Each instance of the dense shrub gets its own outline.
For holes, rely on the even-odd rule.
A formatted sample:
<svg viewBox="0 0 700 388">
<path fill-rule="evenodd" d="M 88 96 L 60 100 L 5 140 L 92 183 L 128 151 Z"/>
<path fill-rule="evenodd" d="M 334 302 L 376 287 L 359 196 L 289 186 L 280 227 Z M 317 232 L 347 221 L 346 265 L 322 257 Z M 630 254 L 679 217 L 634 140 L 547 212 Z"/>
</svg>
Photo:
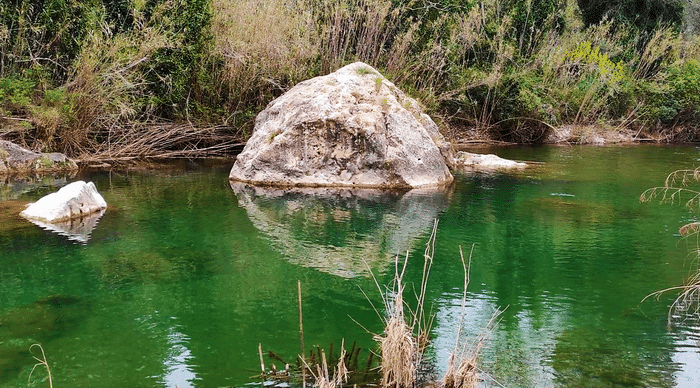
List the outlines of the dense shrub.
<svg viewBox="0 0 700 388">
<path fill-rule="evenodd" d="M 347 63 L 361 59 L 377 68 L 396 84 L 418 99 L 449 133 L 469 132 L 511 141 L 537 142 L 555 125 L 605 123 L 659 131 L 671 126 L 690 128 L 699 120 L 698 65 L 700 58 L 700 38 L 691 34 L 692 8 L 684 14 L 681 0 L 610 1 L 496 0 L 330 0 L 11 0 L 0 3 L 0 112 L 32 127 L 31 138 L 41 147 L 79 153 L 107 141 L 115 128 L 170 119 L 243 128 L 248 135 L 255 115 L 271 100 L 304 79 L 330 72 Z"/>
</svg>

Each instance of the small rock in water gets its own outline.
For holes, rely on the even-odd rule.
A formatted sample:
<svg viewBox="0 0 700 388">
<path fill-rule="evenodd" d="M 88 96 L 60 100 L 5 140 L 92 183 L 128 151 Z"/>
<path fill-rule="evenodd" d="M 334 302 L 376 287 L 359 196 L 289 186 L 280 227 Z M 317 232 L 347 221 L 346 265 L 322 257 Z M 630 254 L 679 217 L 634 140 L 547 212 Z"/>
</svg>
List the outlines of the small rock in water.
<svg viewBox="0 0 700 388">
<path fill-rule="evenodd" d="M 105 209 L 107 205 L 104 199 L 97 191 L 92 182 L 77 181 L 63 187 L 57 192 L 48 195 L 29 205 L 20 215 L 31 220 L 37 220 L 50 223 L 78 218 Z"/>
</svg>

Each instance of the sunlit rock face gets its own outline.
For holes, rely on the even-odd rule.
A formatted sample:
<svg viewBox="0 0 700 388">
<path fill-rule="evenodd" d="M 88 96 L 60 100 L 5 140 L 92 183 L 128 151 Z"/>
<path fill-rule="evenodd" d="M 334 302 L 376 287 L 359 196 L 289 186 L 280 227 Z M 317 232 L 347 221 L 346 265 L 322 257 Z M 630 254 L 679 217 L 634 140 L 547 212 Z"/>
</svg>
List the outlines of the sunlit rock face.
<svg viewBox="0 0 700 388">
<path fill-rule="evenodd" d="M 232 181 L 231 186 L 237 197 L 239 205 L 246 210 L 248 217 L 256 228 L 270 239 L 272 246 L 286 256 L 291 262 L 342 277 L 368 276 L 370 270 L 376 274 L 384 272 L 393 265 L 396 255 L 404 257 L 407 252 L 425 248 L 416 243 L 430 234 L 434 222 L 449 204 L 450 191 L 417 189 L 402 193 L 381 190 L 336 188 L 301 188 L 283 189 L 258 187 Z"/>
<path fill-rule="evenodd" d="M 421 111 L 420 106 L 414 99 L 408 97 L 376 70 L 364 63 L 358 62 L 344 67 L 334 73 L 302 82 L 272 102 L 257 116 L 254 131 L 244 150 L 238 157 L 230 173 L 230 180 L 257 185 L 292 187 L 421 188 L 442 186 L 451 183 L 453 179 L 442 153 L 450 152 L 450 145 L 444 139 L 432 119 Z"/>
<path fill-rule="evenodd" d="M 83 217 L 102 210 L 106 209 L 107 205 L 104 199 L 97 191 L 92 182 L 77 181 L 63 187 L 57 192 L 48 195 L 29 205 L 30 206 L 19 214 L 27 219 L 50 223 L 55 223 Z"/>
</svg>

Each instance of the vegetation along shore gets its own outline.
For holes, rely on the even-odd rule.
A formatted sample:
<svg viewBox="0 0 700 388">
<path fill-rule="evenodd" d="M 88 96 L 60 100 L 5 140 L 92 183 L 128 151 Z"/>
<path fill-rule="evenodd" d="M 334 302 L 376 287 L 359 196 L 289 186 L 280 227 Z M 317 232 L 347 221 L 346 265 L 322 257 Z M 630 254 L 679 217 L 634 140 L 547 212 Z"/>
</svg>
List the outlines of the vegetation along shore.
<svg viewBox="0 0 700 388">
<path fill-rule="evenodd" d="M 0 137 L 40 152 L 61 152 L 80 160 L 120 160 L 150 157 L 185 157 L 229 155 L 249 137 L 256 114 L 272 100 L 302 80 L 331 72 L 358 59 L 374 66 L 404 91 L 421 102 L 454 144 L 484 140 L 522 143 L 646 139 L 677 142 L 700 139 L 700 2 L 689 0 L 649 0 L 630 2 L 528 0 L 486 1 L 446 0 L 88 0 L 13 0 L 0 3 Z"/>
</svg>

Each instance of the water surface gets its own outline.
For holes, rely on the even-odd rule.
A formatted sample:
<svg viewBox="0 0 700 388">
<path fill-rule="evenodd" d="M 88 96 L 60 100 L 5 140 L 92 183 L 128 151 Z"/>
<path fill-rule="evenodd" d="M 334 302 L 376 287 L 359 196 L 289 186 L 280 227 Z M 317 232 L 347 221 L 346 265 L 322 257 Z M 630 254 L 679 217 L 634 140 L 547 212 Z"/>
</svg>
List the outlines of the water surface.
<svg viewBox="0 0 700 388">
<path fill-rule="evenodd" d="M 406 280 L 409 284 L 420 283 L 424 248 L 435 218 L 439 220 L 435 257 L 426 299 L 435 316 L 432 332 L 434 340 L 428 352 L 439 371 L 444 369 L 461 318 L 464 275 L 458 247 L 473 252 L 463 331 L 467 340 L 478 335 L 496 309 L 506 309 L 483 349 L 483 368 L 506 387 L 690 387 L 700 380 L 700 325 L 691 316 L 667 328 L 667 312 L 673 295 L 640 303 L 648 293 L 680 284 L 698 264 L 689 253 L 696 241 L 679 237 L 676 230 L 695 216 L 681 205 L 638 202 L 640 193 L 660 183 L 671 170 L 697 167 L 700 153 L 696 147 L 554 147 L 498 149 L 500 156 L 544 163 L 515 175 L 460 175 L 449 191 L 400 193 L 332 191 L 286 192 L 228 185 L 228 165 L 186 163 L 159 172 L 83 172 L 76 176 L 3 187 L 0 219 L 0 386 L 25 387 L 34 362 L 28 348 L 33 342 L 42 344 L 52 368 L 55 386 L 86 387 L 206 387 L 243 386 L 259 371 L 258 344 L 291 361 L 299 351 L 297 280 L 303 285 L 305 347 L 355 342 L 364 349 L 373 347 L 372 333 L 381 332 L 380 299 L 370 271 L 383 286 L 391 281 L 396 253 L 410 251 Z M 77 179 L 92 180 L 110 205 L 84 243 L 44 229 L 16 216 L 22 205 Z M 38 373 L 30 385 L 46 386 Z"/>
</svg>

